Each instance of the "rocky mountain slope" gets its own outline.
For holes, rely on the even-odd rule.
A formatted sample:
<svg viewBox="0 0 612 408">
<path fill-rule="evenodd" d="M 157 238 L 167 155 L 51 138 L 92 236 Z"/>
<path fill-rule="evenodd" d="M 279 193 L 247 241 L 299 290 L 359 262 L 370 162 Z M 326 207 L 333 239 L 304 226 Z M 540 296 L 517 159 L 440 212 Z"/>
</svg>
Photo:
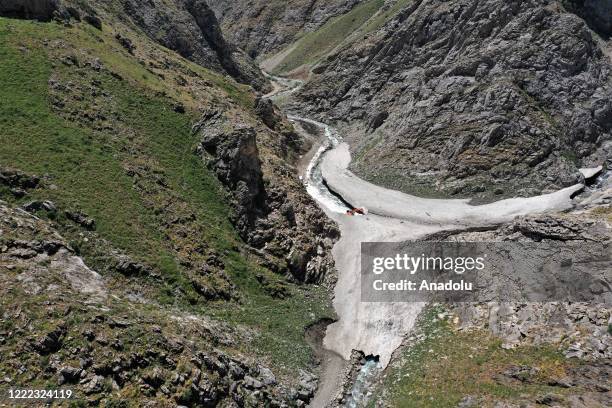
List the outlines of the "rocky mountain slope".
<svg viewBox="0 0 612 408">
<path fill-rule="evenodd" d="M 34 1 L 2 4 L 0 24 L 0 129 L 0 277 L 2 281 L 0 314 L 1 388 L 20 386 L 55 388 L 67 384 L 91 404 L 113 404 L 128 400 L 145 404 L 188 405 L 240 404 L 244 406 L 303 404 L 312 397 L 316 383 L 313 352 L 303 336 L 307 326 L 332 316 L 325 287 L 304 282 L 328 283 L 334 279 L 329 251 L 338 232 L 301 187 L 293 162 L 307 147 L 280 113 L 242 80 L 258 86 L 256 79 L 230 72 L 223 58 L 236 53 L 221 38 L 212 17 L 204 24 L 217 38 L 200 32 L 184 11 L 193 3 L 148 3 L 138 12 L 124 14 L 129 2 Z M 166 37 L 162 30 L 171 26 L 182 32 Z M 167 48 L 179 37 L 176 53 Z"/>
<path fill-rule="evenodd" d="M 373 387 L 377 406 L 400 406 L 403 399 L 408 397 L 418 406 L 513 407 L 557 406 L 562 407 L 602 407 L 611 405 L 612 344 L 610 307 L 604 302 L 545 302 L 467 303 L 433 306 L 422 315 L 417 329 L 395 353 L 396 359 Z M 609 206 L 611 190 L 609 184 L 601 194 L 605 194 L 608 206 L 591 205 L 585 200 L 579 213 L 519 217 L 511 222 L 487 230 L 440 233 L 427 238 L 433 240 L 484 242 L 517 241 L 537 242 L 571 252 L 572 248 L 601 245 L 609 255 L 611 212 Z M 488 279 L 486 287 L 490 290 L 500 290 L 502 283 Z M 513 290 L 513 284 L 503 283 L 503 290 Z"/>
<path fill-rule="evenodd" d="M 488 199 L 502 196 L 531 195 L 580 182 L 578 167 L 600 164 L 610 155 L 612 119 L 611 59 L 602 50 L 602 39 L 578 16 L 565 10 L 559 2 L 542 0 L 501 2 L 493 0 L 479 2 L 422 0 L 411 2 L 382 28 L 362 35 L 341 46 L 318 64 L 311 79 L 299 94 L 295 109 L 307 109 L 310 113 L 347 127 L 354 156 L 352 167 L 359 175 L 378 184 L 428 196 L 478 196 Z"/>
<path fill-rule="evenodd" d="M 270 1 L 266 0 L 244 1 L 209 0 L 208 3 L 219 19 L 223 30 L 230 40 L 242 48 L 253 58 L 272 54 L 291 44 L 299 37 L 307 33 L 315 31 L 330 19 L 348 12 L 364 0 L 310 0 Z"/>
<path fill-rule="evenodd" d="M 269 91 L 269 85 L 259 70 L 250 59 L 224 38 L 214 14 L 205 1 L 199 0 L 154 1 L 144 2 L 129 0 L 99 1 L 88 2 L 51 0 L 35 0 L 17 1 L 7 0 L 0 3 L 0 13 L 5 16 L 49 21 L 55 19 L 81 18 L 97 27 L 101 28 L 105 14 L 116 16 L 125 23 L 130 24 L 158 43 L 177 52 L 182 56 L 208 68 L 230 75 L 240 82 L 249 84 L 259 90 Z"/>
</svg>

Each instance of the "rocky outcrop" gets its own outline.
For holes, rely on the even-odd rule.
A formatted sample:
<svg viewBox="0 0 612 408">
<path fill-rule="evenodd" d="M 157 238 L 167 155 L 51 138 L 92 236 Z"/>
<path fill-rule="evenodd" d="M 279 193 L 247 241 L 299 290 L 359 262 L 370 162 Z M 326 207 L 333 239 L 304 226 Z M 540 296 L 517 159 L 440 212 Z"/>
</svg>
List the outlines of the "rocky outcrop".
<svg viewBox="0 0 612 408">
<path fill-rule="evenodd" d="M 334 17 L 346 13 L 363 0 L 296 0 L 277 2 L 271 2 L 267 0 L 248 1 L 244 0 L 235 1 L 231 0 L 208 0 L 208 4 L 215 12 L 221 23 L 222 28 L 226 36 L 234 43 L 241 47 L 253 58 L 263 55 L 269 55 L 280 50 L 295 41 L 299 36 L 317 29 Z"/>
<path fill-rule="evenodd" d="M 20 284 L 25 292 L 30 295 L 43 295 L 48 291 L 54 291 L 54 286 L 50 283 L 59 278 L 74 291 L 87 295 L 90 299 L 99 301 L 106 298 L 106 288 L 100 275 L 86 266 L 81 258 L 75 254 L 74 249 L 53 229 L 45 222 L 20 209 L 12 208 L 0 200 L 0 229 L 4 232 L 0 237 L 0 268 L 9 271 L 17 271 L 16 279 Z M 38 348 L 46 353 L 51 352 L 58 336 L 48 335 L 55 341 L 47 340 L 40 341 Z M 8 278 L 7 274 L 2 276 Z"/>
<path fill-rule="evenodd" d="M 457 195 L 491 197 L 533 194 L 570 185 L 582 180 L 576 164 L 588 165 L 603 161 L 611 153 L 612 106 L 611 65 L 588 26 L 576 15 L 565 12 L 558 2 L 544 0 L 512 1 L 422 0 L 412 2 L 382 29 L 344 46 L 319 65 L 314 76 L 298 95 L 299 101 L 293 108 L 307 108 L 312 114 L 348 127 L 354 153 L 353 170 L 361 176 L 378 184 L 422 195 Z"/>
<path fill-rule="evenodd" d="M 330 253 L 334 241 L 339 235 L 337 228 L 326 218 L 304 190 L 294 168 L 289 164 L 301 150 L 299 139 L 269 100 L 261 99 L 256 104 L 256 112 L 267 126 L 258 125 L 248 118 L 237 116 L 231 111 L 213 110 L 206 112 L 192 130 L 202 137 L 198 152 L 207 165 L 230 192 L 234 211 L 232 221 L 243 239 L 255 249 L 265 260 L 265 266 L 279 273 L 285 274 L 298 282 L 320 282 L 332 279 L 333 262 Z"/>
<path fill-rule="evenodd" d="M 17 170 L 4 168 L 0 168 L 0 185 L 8 188 L 12 195 L 19 198 L 26 195 L 28 189 L 37 188 L 40 182 L 40 177 L 34 175 L 30 175 Z"/>
<path fill-rule="evenodd" d="M 612 338 L 610 334 L 612 319 L 612 311 L 608 301 L 574 302 L 560 300 L 556 302 L 528 302 L 520 301 L 498 302 L 467 302 L 450 305 L 451 314 L 459 332 L 487 331 L 501 341 L 497 347 L 514 350 L 521 356 L 526 347 L 544 347 L 557 350 L 566 358 L 570 368 L 548 379 L 546 385 L 563 391 L 563 395 L 553 394 L 542 395 L 534 402 L 545 405 L 598 407 L 610 405 L 610 373 L 612 357 Z M 565 256 L 578 248 L 586 254 L 599 245 L 608 255 L 608 260 L 600 260 L 580 277 L 581 281 L 597 273 L 598 264 L 602 265 L 605 278 L 600 280 L 609 291 L 610 269 L 609 265 L 610 225 L 583 212 L 578 214 L 548 215 L 520 217 L 511 222 L 487 231 L 473 231 L 438 235 L 436 239 L 452 241 L 486 242 L 505 241 L 540 242 L 542 246 L 554 247 Z M 541 379 L 540 367 L 510 365 L 492 377 L 493 381 L 504 385 L 535 384 Z M 479 290 L 500 290 L 505 293 L 515 289 L 517 283 L 488 278 Z M 575 283 L 566 281 L 557 283 L 563 288 Z M 594 259 L 601 256 L 590 253 L 587 257 Z M 534 268 L 531 275 L 536 276 L 541 272 Z M 459 406 L 481 406 L 477 403 Z M 509 403 L 508 407 L 522 406 Z M 549 282 L 552 288 L 556 282 Z"/>
<path fill-rule="evenodd" d="M 221 182 L 234 192 L 235 206 L 234 224 L 242 236 L 247 236 L 254 225 L 255 220 L 270 213 L 266 203 L 267 198 L 264 186 L 260 160 L 256 142 L 256 132 L 252 127 L 244 126 L 233 126 L 230 132 L 226 131 L 228 122 L 219 111 L 213 111 L 204 115 L 199 123 L 195 126 L 194 130 L 202 132 L 203 139 L 201 143 L 202 153 L 206 152 L 211 159 L 208 164 L 215 172 Z"/>
</svg>

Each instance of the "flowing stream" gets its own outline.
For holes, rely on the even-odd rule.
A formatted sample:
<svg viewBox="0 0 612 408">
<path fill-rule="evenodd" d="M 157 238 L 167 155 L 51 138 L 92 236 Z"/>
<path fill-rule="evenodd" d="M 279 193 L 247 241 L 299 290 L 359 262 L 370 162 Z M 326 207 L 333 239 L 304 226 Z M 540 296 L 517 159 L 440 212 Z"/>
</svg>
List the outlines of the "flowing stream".
<svg viewBox="0 0 612 408">
<path fill-rule="evenodd" d="M 304 173 L 303 182 L 309 195 L 328 211 L 339 214 L 345 214 L 347 210 L 351 209 L 349 205 L 327 187 L 320 167 L 321 161 L 325 153 L 335 148 L 342 142 L 342 138 L 337 131 L 326 124 L 309 118 L 289 114 L 287 117 L 291 122 L 308 124 L 317 128 L 322 132 L 324 137 L 320 145 L 310 160 Z M 378 358 L 369 355 L 361 366 L 345 403 L 346 407 L 356 408 L 364 405 L 369 396 L 369 388 L 381 370 Z M 273 100 L 295 93 L 303 85 L 302 81 L 273 76 L 264 72 L 265 76 L 273 82 L 274 90 L 268 94 L 264 96 Z"/>
<path fill-rule="evenodd" d="M 293 115 L 288 115 L 288 119 L 293 122 L 298 122 L 307 123 L 316 127 L 322 131 L 325 137 L 320 146 L 315 153 L 309 163 L 305 172 L 303 181 L 308 193 L 321 205 L 325 207 L 329 211 L 340 214 L 344 214 L 350 207 L 339 197 L 328 188 L 323 178 L 322 172 L 320 167 L 321 161 L 325 153 L 337 147 L 343 140 L 336 130 L 325 124 L 314 120 Z M 344 405 L 350 408 L 357 408 L 365 405 L 370 395 L 370 387 L 381 370 L 378 358 L 373 356 L 368 356 L 362 364 L 346 400 Z"/>
<path fill-rule="evenodd" d="M 292 115 L 288 115 L 288 119 L 293 122 L 301 122 L 313 125 L 321 129 L 324 133 L 325 138 L 320 146 L 310 161 L 306 170 L 303 181 L 307 191 L 315 200 L 326 207 L 331 211 L 338 213 L 345 213 L 348 208 L 346 204 L 336 195 L 329 190 L 325 184 L 319 164 L 324 154 L 328 151 L 336 147 L 341 142 L 341 138 L 338 133 L 327 125 L 313 120 Z"/>
</svg>

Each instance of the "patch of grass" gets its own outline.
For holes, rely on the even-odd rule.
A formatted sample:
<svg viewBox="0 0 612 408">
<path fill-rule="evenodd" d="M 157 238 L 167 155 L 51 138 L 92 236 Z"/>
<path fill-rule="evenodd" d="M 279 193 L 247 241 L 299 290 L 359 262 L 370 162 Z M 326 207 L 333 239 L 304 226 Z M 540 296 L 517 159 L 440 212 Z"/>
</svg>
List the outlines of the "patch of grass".
<svg viewBox="0 0 612 408">
<path fill-rule="evenodd" d="M 597 218 L 602 218 L 606 220 L 608 222 L 612 223 L 612 208 L 610 207 L 605 207 L 601 206 L 603 207 L 597 207 L 592 210 L 591 209 L 591 214 L 595 216 Z"/>
<path fill-rule="evenodd" d="M 0 91 L 0 98 L 5 102 L 0 107 L 0 142 L 3 147 L 0 151 L 0 164 L 36 174 L 47 174 L 55 188 L 36 190 L 33 196 L 53 200 L 62 208 L 80 208 L 96 220 L 98 233 L 114 245 L 137 256 L 164 272 L 176 274 L 176 268 L 164 260 L 171 256 L 160 228 L 156 214 L 134 188 L 132 179 L 123 168 L 123 163 L 130 160 L 131 149 L 127 136 L 96 131 L 65 120 L 50 108 L 48 82 L 52 72 L 61 72 L 74 81 L 79 79 L 67 71 L 73 68 L 54 69 L 42 46 L 42 38 L 63 37 L 62 28 L 54 24 L 42 24 L 1 19 L 0 24 L 0 41 L 8 45 L 1 49 L 0 79 L 3 85 Z M 173 112 L 168 101 L 156 97 L 107 75 L 99 75 L 106 89 L 110 90 L 118 105 L 118 114 L 124 122 L 129 123 L 136 138 L 140 138 L 146 153 L 161 165 L 169 185 L 187 199 L 211 227 L 211 235 L 202 238 L 210 241 L 236 239 L 228 219 L 229 209 L 223 200 L 220 188 L 213 175 L 207 171 L 191 150 L 196 142 L 190 130 L 190 117 Z"/>
<path fill-rule="evenodd" d="M 573 362 L 565 359 L 561 353 L 549 346 L 524 346 L 510 350 L 502 349 L 500 340 L 482 331 L 458 332 L 454 330 L 449 322 L 436 318 L 441 309 L 431 307 L 418 325 L 424 336 L 423 340 L 403 350 L 398 362 L 387 369 L 387 373 L 372 401 L 385 401 L 385 406 L 402 407 L 430 407 L 434 408 L 456 407 L 463 397 L 470 395 L 480 399 L 485 404 L 497 400 L 513 399 L 524 395 L 533 396 L 548 392 L 563 393 L 559 389 L 547 385 L 548 379 L 560 377 Z M 540 369 L 529 382 L 496 382 L 495 377 L 513 365 L 535 367 Z"/>
<path fill-rule="evenodd" d="M 563 151 L 560 156 L 569 162 L 575 165 L 578 165 L 579 161 L 575 153 L 575 152 L 567 150 L 568 151 Z"/>
<path fill-rule="evenodd" d="M 285 73 L 293 70 L 305 64 L 314 64 L 340 44 L 351 34 L 377 13 L 377 11 L 384 5 L 384 0 L 369 0 L 360 4 L 347 13 L 343 15 L 333 18 L 316 31 L 307 34 L 297 41 L 295 49 L 290 52 L 274 70 L 275 74 Z"/>
<path fill-rule="evenodd" d="M 366 34 L 377 30 L 383 26 L 386 22 L 390 20 L 394 17 L 406 6 L 415 0 L 397 0 L 392 6 L 385 10 L 382 10 L 370 19 L 362 26 L 357 30 L 359 34 Z"/>
</svg>

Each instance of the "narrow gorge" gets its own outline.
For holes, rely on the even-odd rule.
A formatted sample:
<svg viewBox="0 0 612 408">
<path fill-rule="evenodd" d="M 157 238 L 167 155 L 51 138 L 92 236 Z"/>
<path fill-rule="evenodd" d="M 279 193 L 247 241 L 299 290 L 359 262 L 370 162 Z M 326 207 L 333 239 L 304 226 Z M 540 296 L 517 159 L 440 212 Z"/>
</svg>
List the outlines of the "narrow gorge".
<svg viewBox="0 0 612 408">
<path fill-rule="evenodd" d="M 612 0 L 0 0 L 0 355 L 0 405 L 140 407 L 485 408 L 612 407 Z M 425 289 L 421 298 L 406 285 L 431 278 L 441 289 Z M 443 288 L 447 273 L 462 285 Z"/>
</svg>

